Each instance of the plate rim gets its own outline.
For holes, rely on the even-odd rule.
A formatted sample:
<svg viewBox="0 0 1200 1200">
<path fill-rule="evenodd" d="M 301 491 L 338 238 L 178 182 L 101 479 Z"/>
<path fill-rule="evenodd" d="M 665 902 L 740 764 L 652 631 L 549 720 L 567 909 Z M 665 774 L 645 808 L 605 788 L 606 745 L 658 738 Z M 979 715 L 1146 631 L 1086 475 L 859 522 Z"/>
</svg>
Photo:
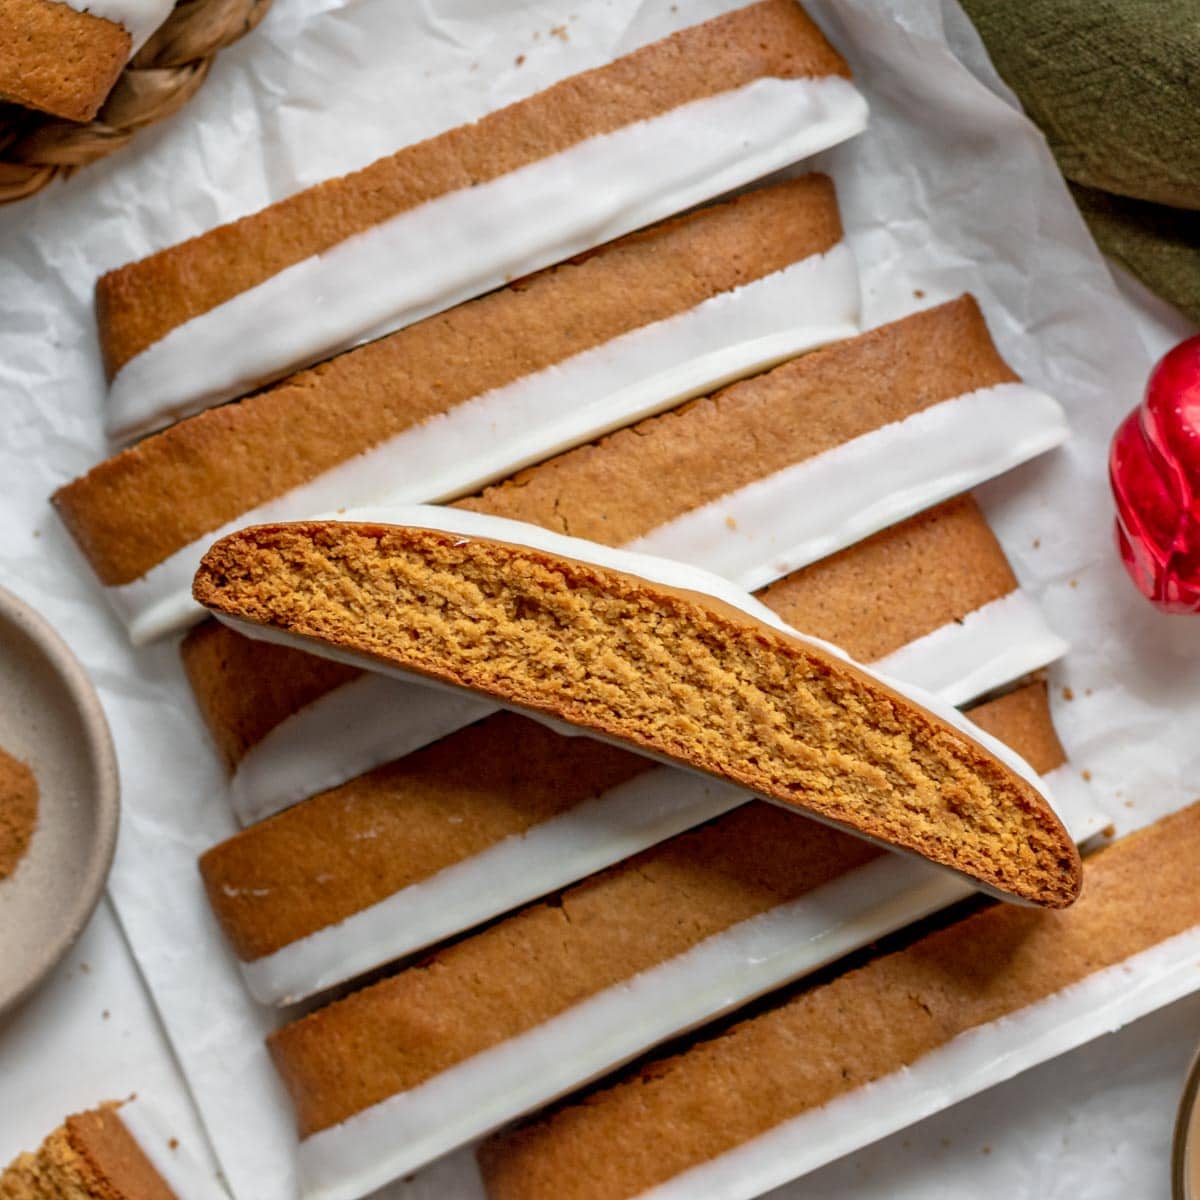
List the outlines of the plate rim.
<svg viewBox="0 0 1200 1200">
<path fill-rule="evenodd" d="M 96 819 L 96 834 L 79 887 L 60 932 L 48 941 L 16 987 L 0 994 L 0 1018 L 5 1017 L 32 994 L 71 949 L 87 926 L 103 895 L 115 852 L 119 822 L 120 803 L 119 768 L 109 725 L 97 692 L 83 665 L 53 626 L 27 602 L 5 586 L 0 586 L 0 620 L 16 627 L 28 637 L 62 683 L 79 716 L 94 783 L 93 800 Z"/>
</svg>

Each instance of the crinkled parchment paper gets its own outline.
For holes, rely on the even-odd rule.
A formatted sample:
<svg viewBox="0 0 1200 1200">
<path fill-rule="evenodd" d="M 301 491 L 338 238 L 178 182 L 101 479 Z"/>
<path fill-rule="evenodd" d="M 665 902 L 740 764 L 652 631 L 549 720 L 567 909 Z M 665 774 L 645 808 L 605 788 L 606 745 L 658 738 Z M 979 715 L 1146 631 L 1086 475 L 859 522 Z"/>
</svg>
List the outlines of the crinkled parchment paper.
<svg viewBox="0 0 1200 1200">
<path fill-rule="evenodd" d="M 91 309 L 91 286 L 101 272 L 481 113 L 734 4 L 734 0 L 609 0 L 605 3 L 462 0 L 280 0 L 259 32 L 221 55 L 210 82 L 184 113 L 62 186 L 0 213 L 0 580 L 34 602 L 62 631 L 96 679 L 112 723 L 123 772 L 125 814 L 110 892 L 238 1200 L 294 1200 L 290 1119 L 260 1041 L 272 1018 L 249 1002 L 203 903 L 194 859 L 233 830 L 222 775 L 184 684 L 175 641 L 134 653 L 46 502 L 51 491 L 103 457 L 103 388 Z M 847 226 L 862 269 L 870 324 L 970 289 L 979 297 L 1004 354 L 1025 377 L 1064 402 L 1075 434 L 1067 447 L 984 489 L 983 499 L 1019 575 L 1075 649 L 1053 675 L 1058 726 L 1071 755 L 1122 832 L 1180 805 L 1200 789 L 1200 619 L 1161 617 L 1134 594 L 1112 554 L 1104 448 L 1114 425 L 1139 394 L 1150 362 L 1131 315 L 1077 217 L 1039 135 L 1011 106 L 953 0 L 813 0 L 811 8 L 852 62 L 873 107 L 871 131 L 822 159 L 837 179 Z M 963 1105 L 1011 1144 L 1011 1194 L 1050 1195 L 1048 1180 L 1062 1180 L 1072 1120 L 1108 1121 L 1134 1139 L 1164 1139 L 1160 1101 L 1145 1100 L 1136 1079 L 1110 1096 L 1099 1057 L 1072 1056 L 1067 1093 L 1052 1066 Z M 949 1114 L 868 1156 L 832 1166 L 784 1195 L 964 1195 L 981 1151 L 951 1136 L 957 1116 Z M 470 1155 L 457 1154 L 394 1194 L 467 1200 L 478 1195 Z M 1073 1194 L 1127 1196 L 1118 1174 L 1081 1188 L 1075 1161 Z M 1151 1062 L 1155 1038 L 1133 1030 L 1140 1039 Z"/>
</svg>

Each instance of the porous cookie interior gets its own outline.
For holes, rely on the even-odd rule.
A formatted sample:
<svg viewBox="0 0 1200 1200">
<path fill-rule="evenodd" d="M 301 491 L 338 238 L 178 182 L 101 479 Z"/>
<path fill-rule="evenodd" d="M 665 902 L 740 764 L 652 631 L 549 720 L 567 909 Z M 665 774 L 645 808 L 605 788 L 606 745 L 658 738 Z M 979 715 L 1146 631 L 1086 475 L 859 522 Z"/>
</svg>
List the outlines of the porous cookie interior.
<svg viewBox="0 0 1200 1200">
<path fill-rule="evenodd" d="M 1055 906 L 1069 904 L 1078 891 L 1079 871 L 1075 849 L 1037 792 L 965 735 L 839 660 L 714 601 L 590 564 L 500 542 L 469 539 L 445 532 L 386 526 L 318 522 L 254 528 L 216 544 L 195 581 L 197 599 L 220 611 L 269 624 L 550 715 L 729 779 L 757 792 L 953 867 L 1007 893 Z"/>
</svg>

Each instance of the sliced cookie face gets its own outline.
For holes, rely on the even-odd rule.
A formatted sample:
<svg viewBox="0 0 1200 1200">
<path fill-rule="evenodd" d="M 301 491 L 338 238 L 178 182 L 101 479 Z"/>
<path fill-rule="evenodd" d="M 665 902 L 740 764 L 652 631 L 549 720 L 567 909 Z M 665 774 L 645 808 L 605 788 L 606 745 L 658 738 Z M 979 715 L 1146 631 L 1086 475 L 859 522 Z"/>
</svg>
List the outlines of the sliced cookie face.
<svg viewBox="0 0 1200 1200">
<path fill-rule="evenodd" d="M 242 630 L 483 697 L 740 786 L 839 826 L 945 865 L 1002 894 L 1044 904 L 1068 905 L 1078 890 L 1078 856 L 1063 826 L 1018 762 L 975 741 L 956 712 L 925 697 L 906 697 L 823 644 L 800 637 L 747 594 L 704 571 L 600 547 L 491 517 L 431 508 L 396 512 L 405 525 L 372 525 L 365 520 L 259 527 L 220 541 L 205 557 L 195 583 L 196 598 Z"/>
</svg>

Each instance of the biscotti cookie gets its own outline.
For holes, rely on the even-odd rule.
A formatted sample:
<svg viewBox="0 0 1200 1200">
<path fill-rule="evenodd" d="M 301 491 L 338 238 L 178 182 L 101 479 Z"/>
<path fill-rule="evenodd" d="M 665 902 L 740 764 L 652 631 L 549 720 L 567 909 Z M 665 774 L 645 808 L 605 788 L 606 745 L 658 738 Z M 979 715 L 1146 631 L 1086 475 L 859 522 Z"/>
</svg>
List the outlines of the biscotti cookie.
<svg viewBox="0 0 1200 1200">
<path fill-rule="evenodd" d="M 296 1108 L 301 1143 L 299 1163 L 305 1187 L 322 1195 L 356 1196 L 509 1118 L 538 1106 L 673 1035 L 714 1017 L 969 892 L 958 880 L 757 801 L 661 845 L 438 952 L 433 958 L 321 1009 L 273 1034 L 268 1044 Z M 1058 747 L 1035 765 L 1052 769 L 1063 759 Z"/>
<path fill-rule="evenodd" d="M 927 507 L 1062 440 L 1066 428 L 1055 402 L 1017 382 L 994 348 L 976 303 L 966 296 L 809 355 L 535 467 L 455 506 L 509 517 L 695 563 L 755 589 Z M 205 719 L 234 766 L 233 803 L 243 821 L 254 820 L 407 752 L 486 713 L 458 697 L 420 696 L 406 704 L 399 684 L 372 675 L 353 680 L 327 671 L 328 694 L 318 699 L 311 666 L 292 658 L 302 683 L 290 708 L 286 701 L 289 660 L 276 653 L 260 673 L 252 670 L 253 651 L 235 649 L 232 634 L 222 631 L 185 644 L 185 659 Z M 269 694 L 259 697 L 255 679 L 270 676 Z"/>
<path fill-rule="evenodd" d="M 151 1107 L 137 1098 L 120 1103 L 105 1103 L 92 1110 L 68 1117 L 64 1124 L 47 1137 L 37 1151 L 20 1155 L 0 1176 L 0 1200 L 225 1200 L 223 1191 L 162 1127 Z"/>
<path fill-rule="evenodd" d="M 66 0 L 0 0 L 0 98 L 71 121 L 84 122 L 94 118 L 133 53 L 173 8 L 173 0 Z"/>
<path fill-rule="evenodd" d="M 306 801 L 216 846 L 201 858 L 201 871 L 213 913 L 236 952 L 250 991 L 264 1003 L 289 1003 L 439 941 L 574 881 L 746 800 L 744 792 L 652 765 L 642 758 L 586 738 L 567 737 L 513 714 L 500 714 Z M 790 625 L 835 642 L 860 661 L 896 659 L 895 677 L 920 684 L 936 678 L 939 694 L 965 700 L 1023 673 L 999 674 L 1013 663 L 1011 637 L 1025 637 L 1023 665 L 1040 646 L 1044 657 L 1066 648 L 1058 639 L 1038 640 L 1038 624 L 1011 617 L 1013 606 L 1037 612 L 1019 592 L 1003 553 L 972 501 L 964 497 L 921 515 L 773 585 L 761 598 Z"/>
<path fill-rule="evenodd" d="M 1085 862 L 1083 897 L 1067 912 L 1032 911 L 999 905 L 965 918 L 902 949 L 777 1003 L 766 1012 L 669 1058 L 653 1061 L 482 1147 L 480 1159 L 490 1200 L 630 1200 L 633 1196 L 657 1200 L 747 1200 L 1196 989 L 1200 964 L 1200 894 L 1194 886 L 1195 863 L 1200 857 L 1200 806 L 1193 806 L 1101 850 Z"/>
<path fill-rule="evenodd" d="M 851 831 L 935 861 L 1000 894 L 1052 905 L 1070 904 L 1078 888 L 1078 857 L 1066 831 L 1017 758 L 971 738 L 958 712 L 922 693 L 904 695 L 830 646 L 799 635 L 745 591 L 704 570 L 548 532 L 535 526 L 461 510 L 420 505 L 409 509 L 351 510 L 342 521 L 259 526 L 224 538 L 207 552 L 195 579 L 195 597 L 238 630 L 423 683 L 459 689 L 734 784 Z"/>
<path fill-rule="evenodd" d="M 865 126 L 866 106 L 848 79 L 849 69 L 794 0 L 760 0 L 564 81 L 525 100 L 402 150 L 349 175 L 312 187 L 258 212 L 103 276 L 96 296 L 102 348 L 111 383 L 109 430 L 118 440 L 144 433 L 352 345 L 375 337 L 597 244 L 726 192 L 857 133 Z"/>
<path fill-rule="evenodd" d="M 814 347 L 858 332 L 858 290 L 855 263 L 842 237 L 833 185 L 821 175 L 764 188 L 640 233 L 360 347 L 244 400 L 192 417 L 118 454 L 57 492 L 53 502 L 138 643 L 196 618 L 189 585 L 203 550 L 214 537 L 250 523 L 310 517 L 364 503 L 439 501 L 466 494 L 531 463 Z"/>
</svg>

